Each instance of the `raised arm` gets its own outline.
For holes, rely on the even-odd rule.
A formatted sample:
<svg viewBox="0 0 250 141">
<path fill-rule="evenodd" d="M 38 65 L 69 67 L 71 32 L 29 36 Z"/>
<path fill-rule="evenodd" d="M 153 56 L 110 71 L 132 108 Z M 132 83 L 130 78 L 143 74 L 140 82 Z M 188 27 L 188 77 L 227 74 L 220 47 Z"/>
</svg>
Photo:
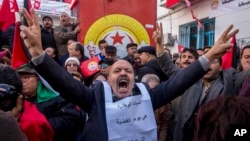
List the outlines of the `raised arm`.
<svg viewBox="0 0 250 141">
<path fill-rule="evenodd" d="M 85 86 L 80 82 L 74 79 L 71 74 L 70 74 L 64 69 L 60 66 L 43 51 L 41 41 L 41 35 L 40 26 L 37 17 L 33 8 L 30 12 L 31 14 L 30 16 L 26 9 L 24 9 L 23 12 L 24 15 L 27 20 L 29 27 L 23 26 L 23 25 L 20 27 L 21 31 L 21 35 L 28 50 L 32 58 L 32 61 L 34 65 L 37 72 L 44 78 L 48 81 L 48 82 L 54 89 L 60 93 L 60 95 L 68 101 L 78 105 L 81 106 L 87 113 L 90 109 L 92 104 L 93 98 L 92 89 L 89 88 Z"/>
<path fill-rule="evenodd" d="M 233 25 L 230 25 L 223 33 L 215 43 L 213 47 L 210 50 L 210 51 L 201 57 L 195 62 L 179 73 L 171 78 L 169 80 L 162 83 L 157 87 L 150 92 L 153 105 L 154 108 L 158 108 L 164 105 L 171 100 L 185 92 L 186 90 L 201 78 L 205 74 L 209 67 L 210 63 L 211 62 L 215 59 L 220 57 L 233 46 L 231 43 L 227 42 L 233 35 L 237 34 L 239 30 L 234 30 L 233 32 L 229 33 L 233 27 Z M 162 39 L 162 24 L 156 24 L 157 28 L 153 35 L 153 36 L 157 45 L 161 47 Z"/>
<path fill-rule="evenodd" d="M 159 35 L 157 36 L 159 37 L 155 38 L 154 37 L 156 45 L 157 61 L 160 66 L 162 70 L 165 74 L 166 76 L 171 77 L 172 75 L 176 75 L 177 73 L 181 71 L 181 68 L 177 67 L 176 66 L 167 54 L 165 53 L 164 48 L 162 44 L 163 31 L 162 30 L 162 25 L 160 24 L 161 31 L 160 29 L 157 31 Z M 155 36 L 157 35 L 152 35 Z M 155 32 L 154 34 L 156 34 Z"/>
</svg>

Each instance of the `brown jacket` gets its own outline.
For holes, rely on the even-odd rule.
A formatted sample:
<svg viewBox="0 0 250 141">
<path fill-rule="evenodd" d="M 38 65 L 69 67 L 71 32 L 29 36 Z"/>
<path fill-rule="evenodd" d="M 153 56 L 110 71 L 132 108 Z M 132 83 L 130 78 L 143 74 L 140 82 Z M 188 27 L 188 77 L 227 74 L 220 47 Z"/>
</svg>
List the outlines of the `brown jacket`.
<svg viewBox="0 0 250 141">
<path fill-rule="evenodd" d="M 166 141 L 167 137 L 168 123 L 168 119 L 169 121 L 168 115 L 169 105 L 167 104 L 162 107 L 156 110 L 155 110 L 154 114 L 155 112 L 155 116 L 157 127 L 158 141 Z"/>
<path fill-rule="evenodd" d="M 74 33 L 74 29 L 75 27 L 72 23 L 69 28 L 65 27 L 61 25 L 55 27 L 54 30 L 54 37 L 56 44 L 58 52 L 59 59 L 62 55 L 63 55 L 67 53 L 67 44 L 68 40 L 70 40 L 71 39 L 76 41 L 77 39 L 77 34 Z"/>
<path fill-rule="evenodd" d="M 23 133 L 22 132 L 16 120 L 11 113 L 7 112 L 4 112 L 0 110 L 0 140 L 3 141 L 27 141 L 27 139 Z"/>
</svg>

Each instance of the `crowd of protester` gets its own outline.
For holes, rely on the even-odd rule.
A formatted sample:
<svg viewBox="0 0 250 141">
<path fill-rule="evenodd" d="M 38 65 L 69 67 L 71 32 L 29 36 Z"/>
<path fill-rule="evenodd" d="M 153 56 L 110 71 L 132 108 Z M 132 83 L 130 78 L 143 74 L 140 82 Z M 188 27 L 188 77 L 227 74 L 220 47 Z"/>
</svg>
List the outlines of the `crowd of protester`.
<svg viewBox="0 0 250 141">
<path fill-rule="evenodd" d="M 15 70 L 11 67 L 11 62 L 13 46 L 13 25 L 6 31 L 1 31 L 0 66 L 0 141 L 21 141 L 25 140 L 34 141 L 71 141 L 124 140 L 136 140 L 131 138 L 142 136 L 139 140 L 172 141 L 204 141 L 229 140 L 230 125 L 237 124 L 250 124 L 250 109 L 248 96 L 250 92 L 249 74 L 250 70 L 250 45 L 243 47 L 239 53 L 237 68 L 222 69 L 222 56 L 232 45 L 226 42 L 239 30 L 233 31 L 230 35 L 231 25 L 215 43 L 213 47 L 207 46 L 198 49 L 190 48 L 184 48 L 181 53 L 172 54 L 168 48 L 162 45 L 162 26 L 157 24 L 154 34 L 155 46 L 147 46 L 139 48 L 135 42 L 126 44 L 127 56 L 118 59 L 116 47 L 108 44 L 106 40 L 99 40 L 100 55 L 105 57 L 99 61 L 98 66 L 100 71 L 89 77 L 84 76 L 80 66 L 82 62 L 86 61 L 90 58 L 85 56 L 83 44 L 77 40 L 77 35 L 80 31 L 79 20 L 72 22 L 68 13 L 61 12 L 59 25 L 53 25 L 53 19 L 48 16 L 43 16 L 39 37 L 31 33 L 38 31 L 37 24 L 29 22 L 32 29 L 21 28 L 22 38 L 30 43 L 35 39 L 42 41 L 27 45 L 35 45 L 27 47 L 32 58 L 31 63 L 24 64 Z M 117 125 L 112 124 L 114 119 L 119 125 L 130 121 L 120 121 L 114 118 L 126 117 L 126 114 L 119 112 L 112 107 L 107 99 L 111 98 L 111 103 L 118 103 L 133 96 L 145 103 L 141 109 L 137 108 L 134 112 L 145 113 L 152 122 L 141 125 L 130 125 L 132 128 L 119 129 Z M 17 94 L 14 105 L 7 110 L 3 108 L 10 103 L 4 96 Z M 137 97 L 141 95 L 148 98 L 142 99 Z M 28 20 L 27 12 L 23 12 Z M 33 14 L 33 22 L 37 20 Z"/>
</svg>

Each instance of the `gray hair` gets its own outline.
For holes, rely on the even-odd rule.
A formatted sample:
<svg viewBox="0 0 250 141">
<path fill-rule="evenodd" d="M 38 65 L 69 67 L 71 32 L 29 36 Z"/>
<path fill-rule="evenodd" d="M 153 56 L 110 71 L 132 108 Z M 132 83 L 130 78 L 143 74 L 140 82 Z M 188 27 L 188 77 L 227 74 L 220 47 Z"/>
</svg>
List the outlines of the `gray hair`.
<svg viewBox="0 0 250 141">
<path fill-rule="evenodd" d="M 141 80 L 141 82 L 145 82 L 148 83 L 152 81 L 159 83 L 160 83 L 160 80 L 158 76 L 154 74 L 147 74 L 143 76 Z"/>
</svg>

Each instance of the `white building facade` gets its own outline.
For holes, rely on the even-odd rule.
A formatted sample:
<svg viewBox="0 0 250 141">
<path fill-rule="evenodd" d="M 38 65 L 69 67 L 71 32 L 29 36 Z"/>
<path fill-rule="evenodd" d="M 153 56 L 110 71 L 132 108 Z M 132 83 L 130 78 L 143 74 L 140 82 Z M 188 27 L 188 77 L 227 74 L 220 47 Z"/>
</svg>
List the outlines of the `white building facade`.
<svg viewBox="0 0 250 141">
<path fill-rule="evenodd" d="M 203 48 L 206 46 L 212 46 L 221 33 L 231 24 L 233 24 L 235 29 L 239 29 L 240 31 L 236 36 L 237 43 L 240 48 L 246 45 L 250 45 L 250 27 L 249 29 L 250 21 L 250 0 L 191 0 L 187 1 L 183 0 L 157 0 L 158 5 L 160 6 L 157 11 L 157 18 L 160 23 L 161 21 L 163 25 L 164 39 L 164 44 L 170 49 L 172 53 L 178 52 L 178 46 L 193 48 Z M 171 1 L 175 4 L 166 8 L 166 3 Z M 187 8 L 187 3 L 185 2 L 190 2 L 191 6 Z M 195 18 L 196 16 L 202 27 L 199 26 L 198 22 Z M 192 16 L 191 12 L 192 8 L 194 15 Z"/>
</svg>

